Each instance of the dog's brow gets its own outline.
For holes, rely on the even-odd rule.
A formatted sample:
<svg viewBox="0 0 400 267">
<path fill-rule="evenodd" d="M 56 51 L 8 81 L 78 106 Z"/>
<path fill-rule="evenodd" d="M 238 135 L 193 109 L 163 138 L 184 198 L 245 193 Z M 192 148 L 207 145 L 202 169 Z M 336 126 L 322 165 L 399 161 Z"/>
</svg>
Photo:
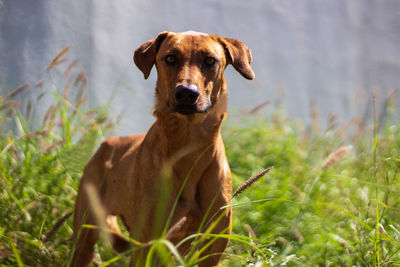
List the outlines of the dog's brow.
<svg viewBox="0 0 400 267">
<path fill-rule="evenodd" d="M 181 49 L 175 48 L 171 48 L 165 51 L 166 56 L 167 55 L 169 54 L 173 54 L 177 55 L 183 53 L 179 50 Z"/>
<path fill-rule="evenodd" d="M 216 57 L 218 54 L 218 52 L 213 49 L 207 48 L 209 49 L 205 48 L 203 49 L 199 49 L 198 51 L 201 55 L 206 56 L 210 55 Z"/>
</svg>

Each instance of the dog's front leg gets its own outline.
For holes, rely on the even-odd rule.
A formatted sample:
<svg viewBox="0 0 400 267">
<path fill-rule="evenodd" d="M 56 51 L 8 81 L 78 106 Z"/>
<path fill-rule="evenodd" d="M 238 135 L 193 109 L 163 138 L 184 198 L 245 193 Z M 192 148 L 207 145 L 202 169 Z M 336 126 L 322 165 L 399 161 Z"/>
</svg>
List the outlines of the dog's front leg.
<svg viewBox="0 0 400 267">
<path fill-rule="evenodd" d="M 95 229 L 91 229 L 82 227 L 83 224 L 92 225 L 96 225 L 96 221 L 94 216 L 90 209 L 89 200 L 87 194 L 83 189 L 83 185 L 81 185 L 76 202 L 75 208 L 74 221 L 74 238 L 76 241 L 75 249 L 73 252 L 73 257 L 72 261 L 71 266 L 77 267 L 84 266 L 88 266 L 93 258 L 94 246 L 98 238 L 99 234 L 99 230 Z"/>
<path fill-rule="evenodd" d="M 226 248 L 230 240 L 226 238 L 218 238 L 205 250 L 201 256 L 209 256 L 197 265 L 200 267 L 204 267 L 213 266 L 219 265 L 221 260 L 222 255 Z M 230 208 L 217 212 L 217 214 L 215 217 L 218 222 L 212 229 L 211 232 L 213 234 L 231 234 L 232 228 L 231 230 L 232 212 Z M 207 238 L 203 245 L 207 245 L 207 242 L 211 242 L 212 238 Z M 211 225 L 216 221 L 212 220 L 209 225 Z"/>
<path fill-rule="evenodd" d="M 194 200 L 192 201 L 180 199 L 177 206 L 173 216 L 171 226 L 167 231 L 166 238 L 170 240 L 174 243 L 178 242 L 189 235 L 195 233 L 198 229 L 200 223 L 201 217 L 200 207 Z M 180 251 L 182 250 L 180 247 Z"/>
<path fill-rule="evenodd" d="M 204 216 L 207 216 L 206 223 L 201 231 L 204 232 L 210 229 L 212 234 L 231 234 L 232 214 L 232 210 L 230 207 L 222 208 L 230 204 L 230 200 L 232 188 L 231 174 L 229 168 L 222 145 L 221 144 L 220 150 L 217 151 L 215 160 L 209 167 L 199 182 L 197 195 L 200 207 L 203 212 L 210 211 Z M 214 266 L 220 264 L 221 257 L 228 244 L 229 239 L 222 237 L 215 240 L 211 237 L 206 239 L 202 245 L 209 247 L 200 256 L 208 256 L 206 259 L 199 263 L 198 267 Z M 214 242 L 211 244 L 207 243 L 209 242 Z"/>
</svg>

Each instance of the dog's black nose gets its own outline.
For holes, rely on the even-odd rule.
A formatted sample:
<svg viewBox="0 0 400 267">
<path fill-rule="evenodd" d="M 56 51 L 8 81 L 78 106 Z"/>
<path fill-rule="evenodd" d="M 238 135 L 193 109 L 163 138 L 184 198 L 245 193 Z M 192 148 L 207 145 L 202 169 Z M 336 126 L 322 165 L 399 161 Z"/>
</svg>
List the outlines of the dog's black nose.
<svg viewBox="0 0 400 267">
<path fill-rule="evenodd" d="M 188 104 L 194 104 L 198 98 L 199 94 L 199 91 L 197 86 L 192 84 L 187 86 L 181 85 L 177 86 L 175 89 L 175 97 L 178 104 L 183 104 L 181 105 Z"/>
</svg>

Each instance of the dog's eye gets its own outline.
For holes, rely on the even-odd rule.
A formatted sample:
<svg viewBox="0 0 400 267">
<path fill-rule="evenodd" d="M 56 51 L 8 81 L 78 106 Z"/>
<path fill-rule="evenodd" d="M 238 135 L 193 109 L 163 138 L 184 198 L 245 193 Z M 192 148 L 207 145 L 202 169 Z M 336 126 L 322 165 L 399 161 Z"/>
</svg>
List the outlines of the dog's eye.
<svg viewBox="0 0 400 267">
<path fill-rule="evenodd" d="M 212 57 L 206 57 L 205 60 L 205 64 L 207 67 L 211 67 L 215 65 L 216 61 L 216 59 Z"/>
<path fill-rule="evenodd" d="M 165 57 L 165 62 L 169 65 L 174 65 L 176 62 L 176 57 L 173 55 L 169 55 Z"/>
</svg>

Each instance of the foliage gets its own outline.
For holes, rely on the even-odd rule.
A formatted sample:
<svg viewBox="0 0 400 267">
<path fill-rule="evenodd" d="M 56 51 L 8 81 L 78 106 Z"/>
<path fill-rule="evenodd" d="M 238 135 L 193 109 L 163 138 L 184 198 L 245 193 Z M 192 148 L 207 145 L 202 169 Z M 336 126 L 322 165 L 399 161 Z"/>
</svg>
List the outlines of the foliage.
<svg viewBox="0 0 400 267">
<path fill-rule="evenodd" d="M 400 130 L 397 125 L 379 129 L 383 132 L 379 136 L 371 129 L 361 129 L 355 136 L 344 136 L 342 127 L 332 127 L 324 132 L 315 127 L 305 128 L 276 114 L 273 118 L 252 117 L 238 127 L 228 126 L 224 133 L 227 152 L 236 187 L 243 182 L 242 178 L 269 166 L 275 166 L 274 170 L 237 199 L 235 203 L 248 203 L 236 207 L 234 211 L 234 232 L 241 234 L 249 233 L 249 226 L 254 235 L 261 240 L 266 240 L 273 243 L 265 247 L 273 253 L 269 263 L 274 266 L 290 260 L 291 265 L 355 266 L 400 264 L 400 235 L 399 212 L 400 190 L 399 180 L 400 160 Z M 231 252 L 247 257 L 247 264 L 258 260 L 254 257 L 250 257 L 247 249 L 237 250 L 232 245 Z M 246 265 L 244 261 L 235 265 L 227 260 L 227 265 L 232 266 Z M 354 125 L 358 129 L 359 125 Z"/>
<path fill-rule="evenodd" d="M 78 183 L 83 168 L 98 144 L 100 137 L 111 130 L 113 123 L 107 116 L 107 107 L 99 107 L 91 109 L 84 108 L 85 96 L 84 92 L 86 84 L 82 77 L 82 71 L 75 78 L 74 73 L 69 75 L 75 79 L 75 84 L 68 82 L 65 87 L 62 95 L 53 91 L 56 85 L 50 81 L 41 82 L 40 86 L 44 88 L 44 93 L 36 99 L 30 100 L 21 108 L 23 101 L 15 100 L 22 91 L 18 88 L 0 98 L 0 236 L 0 263 L 7 265 L 18 265 L 47 266 L 65 263 L 70 251 L 71 219 L 50 238 L 46 236 L 57 220 L 67 213 L 72 211 Z M 41 122 L 29 119 L 31 114 L 45 105 L 44 95 L 49 96 L 52 103 L 43 114 Z M 29 86 L 24 86 L 24 90 L 29 90 Z M 70 87 L 76 91 L 69 92 Z"/>
<path fill-rule="evenodd" d="M 280 112 L 267 116 L 249 114 L 237 124 L 230 122 L 224 124 L 223 134 L 234 181 L 234 188 L 238 188 L 248 177 L 270 166 L 275 166 L 265 177 L 255 176 L 243 188 L 247 190 L 233 199 L 234 221 L 230 244 L 224 256 L 223 266 L 326 265 L 364 266 L 371 265 L 400 265 L 400 211 L 399 207 L 400 197 L 400 128 L 395 125 L 375 125 L 373 129 L 364 128 L 355 122 L 346 126 L 337 126 L 332 122 L 324 132 L 314 120 L 308 128 L 287 118 Z M 3 95 L 0 101 L 0 266 L 45 266 L 66 265 L 70 259 L 70 251 L 73 244 L 71 237 L 71 218 L 60 224 L 60 228 L 52 231 L 57 221 L 72 210 L 78 183 L 84 166 L 104 136 L 109 134 L 114 122 L 107 117 L 107 107 L 85 108 L 85 93 L 86 79 L 83 71 L 73 72 L 77 62 L 73 61 L 62 73 L 63 79 L 55 79 L 61 83 L 67 81 L 62 92 L 56 94 L 57 88 L 63 88 L 51 80 L 39 85 L 46 89 L 44 94 L 51 97 L 52 103 L 42 115 L 43 120 L 37 122 L 30 119 L 35 107 L 43 106 L 42 96 L 34 100 L 16 100 L 29 86 L 25 85 Z M 193 266 L 200 261 L 199 248 L 194 245 L 187 255 L 179 255 L 175 246 L 165 239 L 150 241 L 148 266 L 154 264 L 154 254 L 167 266 L 183 265 Z M 96 265 L 125 266 L 129 260 L 128 253 L 119 256 L 104 242 L 97 246 Z M 55 72 L 69 48 L 65 48 L 52 62 L 48 68 L 49 72 Z M 204 235 L 196 234 L 196 243 L 211 242 L 217 237 L 228 238 L 224 235 Z"/>
</svg>

